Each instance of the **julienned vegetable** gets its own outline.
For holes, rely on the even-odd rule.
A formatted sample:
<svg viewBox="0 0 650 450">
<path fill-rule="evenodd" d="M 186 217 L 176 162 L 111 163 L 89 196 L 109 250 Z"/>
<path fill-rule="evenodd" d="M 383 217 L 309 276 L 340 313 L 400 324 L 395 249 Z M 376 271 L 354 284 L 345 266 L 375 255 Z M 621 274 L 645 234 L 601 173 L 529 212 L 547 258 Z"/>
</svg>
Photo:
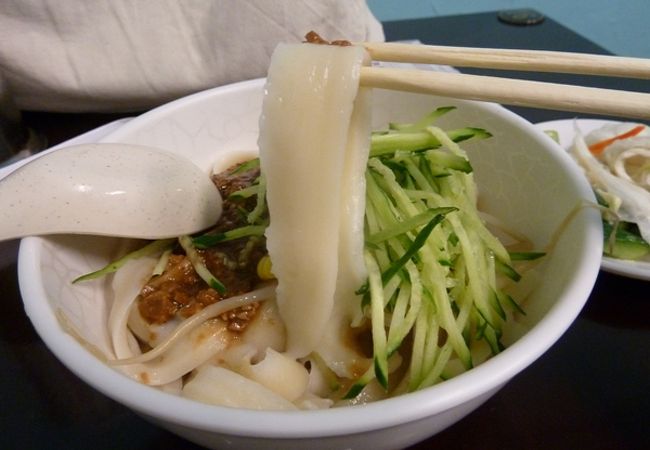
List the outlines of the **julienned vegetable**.
<svg viewBox="0 0 650 450">
<path fill-rule="evenodd" d="M 628 131 L 614 136 L 594 143 L 589 145 L 589 149 L 592 154 L 596 155 L 600 155 L 605 149 L 616 141 L 626 139 L 637 135 L 644 131 L 646 127 L 643 125 L 637 125 L 632 128 Z"/>
<path fill-rule="evenodd" d="M 455 371 L 468 369 L 491 353 L 496 354 L 504 348 L 501 340 L 503 323 L 512 311 L 521 312 L 520 307 L 498 286 L 499 270 L 517 278 L 508 252 L 486 228 L 478 215 L 476 189 L 466 154 L 453 140 L 459 133 L 447 133 L 421 120 L 418 124 L 394 126 L 391 132 L 373 134 L 371 156 L 367 173 L 366 240 L 366 259 L 369 270 L 368 295 L 374 351 L 374 366 L 347 392 L 347 397 L 354 397 L 375 376 L 383 387 L 389 388 L 388 362 L 409 336 L 410 355 L 401 353 L 410 362 L 401 390 L 415 390 L 428 386 L 453 375 Z M 411 144 L 425 134 L 429 134 L 428 145 L 415 147 Z M 475 132 L 469 137 L 480 138 L 490 137 L 486 130 L 468 129 Z M 489 352 L 478 350 L 483 344 L 490 348 Z M 454 360 L 460 361 L 460 366 L 452 364 Z M 448 108 L 437 110 L 447 112 Z"/>
</svg>

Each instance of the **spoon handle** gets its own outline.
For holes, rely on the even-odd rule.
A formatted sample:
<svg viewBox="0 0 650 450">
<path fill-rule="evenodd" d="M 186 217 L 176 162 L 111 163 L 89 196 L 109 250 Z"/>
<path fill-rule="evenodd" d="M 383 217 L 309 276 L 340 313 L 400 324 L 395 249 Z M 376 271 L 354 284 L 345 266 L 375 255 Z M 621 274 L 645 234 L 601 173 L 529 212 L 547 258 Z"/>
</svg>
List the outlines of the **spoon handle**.
<svg viewBox="0 0 650 450">
<path fill-rule="evenodd" d="M 221 214 L 221 196 L 208 175 L 187 159 L 174 153 L 142 146 L 122 144 L 84 144 L 58 149 L 25 162 L 21 161 L 4 169 L 0 181 L 0 240 L 36 235 L 70 233 L 157 239 L 196 233 L 213 225 Z"/>
<path fill-rule="evenodd" d="M 74 145 L 96 143 L 109 134 L 122 126 L 131 120 L 131 116 L 126 118 L 118 119 L 103 125 L 51 147 L 38 153 L 16 161 L 12 163 L 0 166 L 0 180 L 1 180 L 20 167 L 43 155 L 62 148 Z"/>
<path fill-rule="evenodd" d="M 37 158 L 43 155 L 45 152 L 39 153 L 19 160 L 13 163 L 0 167 L 0 181 L 6 177 L 19 168 Z"/>
</svg>

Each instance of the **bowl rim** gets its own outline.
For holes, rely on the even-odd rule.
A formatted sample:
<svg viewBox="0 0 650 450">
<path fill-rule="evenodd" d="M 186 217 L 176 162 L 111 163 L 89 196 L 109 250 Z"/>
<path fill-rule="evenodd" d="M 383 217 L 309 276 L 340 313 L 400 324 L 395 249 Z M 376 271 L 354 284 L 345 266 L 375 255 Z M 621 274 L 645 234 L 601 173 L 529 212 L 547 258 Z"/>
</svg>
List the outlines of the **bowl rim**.
<svg viewBox="0 0 650 450">
<path fill-rule="evenodd" d="M 444 382 L 423 390 L 363 405 L 312 411 L 261 411 L 238 409 L 205 404 L 147 387 L 102 363 L 70 335 L 62 331 L 53 308 L 43 308 L 41 301 L 47 297 L 42 280 L 40 261 L 44 237 L 29 237 L 21 241 L 18 260 L 19 283 L 26 312 L 40 337 L 60 361 L 85 382 L 105 395 L 144 415 L 164 421 L 207 431 L 240 436 L 276 438 L 308 438 L 354 434 L 390 427 L 436 415 L 500 387 L 524 369 L 553 345 L 570 326 L 586 302 L 599 272 L 602 247 L 599 212 L 585 211 L 584 221 L 589 224 L 582 238 L 585 242 L 579 259 L 581 263 L 574 277 L 568 281 L 559 299 L 536 325 L 503 352 L 469 371 Z M 153 121 L 199 102 L 243 89 L 260 89 L 265 79 L 255 79 L 209 89 L 175 100 L 143 114 L 101 140 L 108 141 L 118 139 L 146 121 Z M 566 161 L 562 166 L 574 177 L 580 191 L 586 198 L 593 194 L 588 184 L 563 150 L 528 121 L 499 105 L 466 101 L 499 115 L 523 128 L 555 157 Z M 385 411 L 400 411 L 398 416 Z"/>
</svg>

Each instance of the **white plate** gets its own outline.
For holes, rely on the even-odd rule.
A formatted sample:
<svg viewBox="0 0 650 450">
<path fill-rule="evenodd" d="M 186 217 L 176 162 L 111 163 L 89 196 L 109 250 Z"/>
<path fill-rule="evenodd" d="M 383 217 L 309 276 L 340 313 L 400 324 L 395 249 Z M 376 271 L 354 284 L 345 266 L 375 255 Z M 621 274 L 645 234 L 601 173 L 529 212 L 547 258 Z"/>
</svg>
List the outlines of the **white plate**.
<svg viewBox="0 0 650 450">
<path fill-rule="evenodd" d="M 560 144 L 564 149 L 568 149 L 572 144 L 573 139 L 575 135 L 575 126 L 577 125 L 584 135 L 609 123 L 613 123 L 613 121 L 609 121 L 594 119 L 569 119 L 544 122 L 535 125 L 542 130 L 553 130 L 557 132 Z M 603 256 L 601 267 L 604 271 L 632 278 L 644 280 L 650 280 L 650 255 L 638 261 L 624 260 Z"/>
</svg>

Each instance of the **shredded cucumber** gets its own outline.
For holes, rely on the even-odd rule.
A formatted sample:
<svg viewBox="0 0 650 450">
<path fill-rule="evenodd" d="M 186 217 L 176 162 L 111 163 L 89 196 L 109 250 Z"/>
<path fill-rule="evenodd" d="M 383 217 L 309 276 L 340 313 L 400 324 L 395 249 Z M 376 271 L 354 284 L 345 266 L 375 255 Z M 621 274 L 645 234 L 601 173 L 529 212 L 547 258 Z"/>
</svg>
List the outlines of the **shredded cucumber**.
<svg viewBox="0 0 650 450">
<path fill-rule="evenodd" d="M 530 261 L 538 259 L 546 255 L 544 252 L 511 252 L 509 253 L 511 261 Z"/>
<path fill-rule="evenodd" d="M 257 190 L 256 204 L 255 208 L 248 214 L 247 218 L 248 224 L 258 224 L 267 208 L 266 201 L 266 179 L 263 173 L 258 178 L 257 182 L 258 192 Z"/>
<path fill-rule="evenodd" d="M 236 167 L 228 173 L 230 175 L 234 175 L 238 174 L 243 173 L 250 170 L 260 168 L 260 163 L 259 158 L 254 158 L 235 166 Z"/>
<path fill-rule="evenodd" d="M 431 112 L 423 117 L 415 123 L 394 123 L 396 122 L 389 123 L 389 129 L 394 130 L 398 130 L 404 132 L 415 132 L 420 131 L 433 124 L 438 118 L 447 113 L 457 108 L 453 106 L 446 106 L 444 107 L 440 107 Z"/>
<path fill-rule="evenodd" d="M 245 199 L 253 197 L 253 196 L 257 196 L 260 190 L 260 185 L 255 184 L 239 190 L 232 193 L 227 198 L 231 200 L 241 199 Z"/>
<path fill-rule="evenodd" d="M 378 265 L 370 253 L 366 251 L 364 256 L 369 275 L 368 274 L 370 289 L 372 326 L 372 330 L 374 370 L 375 375 L 382 386 L 387 387 L 388 377 L 388 356 L 386 348 L 386 343 L 387 339 L 384 324 L 384 306 L 382 292 L 382 276 Z"/>
<path fill-rule="evenodd" d="M 603 219 L 604 239 L 604 254 L 615 258 L 631 260 L 637 260 L 647 255 L 650 251 L 650 244 L 641 237 L 635 224 L 620 222 L 614 225 Z"/>
<path fill-rule="evenodd" d="M 245 237 L 256 236 L 262 236 L 266 228 L 266 225 L 246 225 L 222 233 L 206 234 L 195 237 L 192 240 L 193 245 L 200 249 L 204 249 L 215 246 L 219 243 L 233 240 Z"/>
<path fill-rule="evenodd" d="M 226 290 L 225 286 L 211 273 L 203 261 L 197 250 L 193 245 L 191 237 L 187 236 L 180 236 L 178 240 L 180 244 L 185 251 L 188 258 L 198 275 L 205 281 L 207 285 L 214 289 L 218 292 L 223 294 Z"/>
<path fill-rule="evenodd" d="M 161 275 L 165 271 L 173 249 L 170 247 L 163 251 L 157 263 L 152 272 L 152 275 L 157 276 Z"/>
<path fill-rule="evenodd" d="M 438 148 L 442 145 L 435 136 L 425 130 L 418 130 L 420 131 L 406 132 L 391 131 L 386 133 L 374 134 L 371 137 L 371 145 L 370 156 L 374 157 L 386 154 L 392 154 L 399 150 L 411 152 Z M 478 128 L 461 128 L 447 132 L 449 138 L 456 142 L 460 142 L 472 138 L 479 139 L 491 137 L 491 134 L 485 130 Z"/>
<path fill-rule="evenodd" d="M 434 384 L 450 376 L 449 363 L 457 360 L 466 371 L 480 361 L 474 359 L 473 348 L 483 346 L 495 354 L 503 350 L 502 328 L 511 313 L 523 313 L 521 306 L 500 288 L 497 279 L 503 275 L 517 281 L 520 276 L 513 267 L 511 255 L 486 227 L 478 214 L 476 189 L 469 160 L 457 143 L 468 138 L 486 138 L 491 135 L 483 129 L 464 128 L 446 132 L 433 126 L 435 119 L 454 108 L 440 108 L 414 124 L 390 124 L 389 131 L 373 133 L 371 144 L 371 156 L 367 168 L 366 241 L 366 259 L 370 281 L 357 292 L 365 295 L 364 306 L 372 324 L 374 365 L 356 381 L 345 397 L 355 397 L 374 377 L 384 387 L 388 386 L 387 362 L 392 353 L 399 350 L 407 337 L 411 340 L 409 348 L 408 389 L 415 390 Z M 530 260 L 542 257 L 541 253 L 515 253 L 516 259 Z"/>
<path fill-rule="evenodd" d="M 76 283 L 82 281 L 86 281 L 102 277 L 111 273 L 115 272 L 130 260 L 156 254 L 164 251 L 172 247 L 177 240 L 174 238 L 153 241 L 138 249 L 116 260 L 111 262 L 99 270 L 78 277 L 71 282 Z"/>
</svg>

